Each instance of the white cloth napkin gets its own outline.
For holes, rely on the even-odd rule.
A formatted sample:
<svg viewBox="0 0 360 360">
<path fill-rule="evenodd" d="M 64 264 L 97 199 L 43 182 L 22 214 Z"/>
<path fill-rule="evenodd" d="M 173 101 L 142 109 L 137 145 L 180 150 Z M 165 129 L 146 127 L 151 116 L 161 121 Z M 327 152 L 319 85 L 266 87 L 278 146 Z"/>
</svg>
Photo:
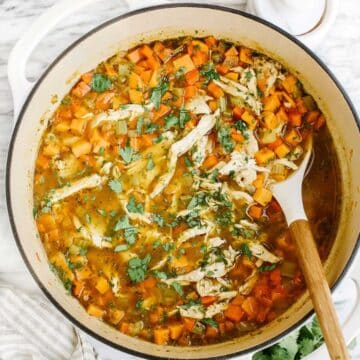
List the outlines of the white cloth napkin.
<svg viewBox="0 0 360 360">
<path fill-rule="evenodd" d="M 94 349 L 82 334 L 69 323 L 56 311 L 51 303 L 41 296 L 30 296 L 19 290 L 15 289 L 0 283 L 0 360 L 100 360 Z"/>
</svg>

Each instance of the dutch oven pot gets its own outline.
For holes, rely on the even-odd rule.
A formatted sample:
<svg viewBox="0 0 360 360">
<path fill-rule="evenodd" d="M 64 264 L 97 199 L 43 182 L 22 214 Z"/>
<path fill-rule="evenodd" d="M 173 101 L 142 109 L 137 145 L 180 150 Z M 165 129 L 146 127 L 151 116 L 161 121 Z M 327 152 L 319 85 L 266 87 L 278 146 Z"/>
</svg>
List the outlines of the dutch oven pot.
<svg viewBox="0 0 360 360">
<path fill-rule="evenodd" d="M 50 270 L 46 254 L 38 235 L 32 211 L 34 165 L 42 133 L 51 114 L 59 103 L 52 104 L 51 99 L 55 93 L 60 101 L 76 82 L 80 74 L 91 70 L 100 62 L 111 56 L 118 50 L 127 49 L 141 42 L 187 35 L 198 36 L 213 35 L 218 38 L 224 38 L 259 50 L 280 61 L 291 70 L 295 71 L 307 90 L 315 97 L 326 116 L 328 127 L 332 135 L 339 160 L 343 195 L 338 232 L 330 254 L 325 264 L 327 279 L 333 288 L 346 277 L 353 277 L 357 291 L 357 303 L 344 325 L 345 337 L 349 340 L 358 329 L 355 319 L 359 319 L 359 274 L 351 274 L 350 265 L 355 261 L 360 225 L 360 147 L 359 120 L 349 99 L 341 86 L 324 64 L 308 49 L 294 38 L 280 29 L 258 18 L 239 11 L 216 6 L 195 4 L 176 4 L 156 6 L 135 11 L 116 17 L 93 30 L 78 40 L 62 53 L 48 68 L 35 85 L 25 80 L 25 63 L 36 44 L 56 22 L 68 15 L 76 9 L 95 0 L 71 1 L 67 0 L 59 3 L 45 15 L 41 17 L 18 43 L 11 54 L 9 62 L 9 79 L 13 91 L 16 115 L 23 102 L 11 141 L 7 167 L 7 196 L 9 216 L 17 245 L 30 272 L 49 300 L 69 319 L 77 326 L 99 340 L 115 348 L 147 358 L 204 359 L 229 357 L 235 354 L 247 359 L 250 353 L 274 342 L 300 325 L 311 313 L 312 305 L 307 293 L 301 296 L 296 303 L 277 319 L 257 330 L 240 338 L 213 345 L 188 347 L 159 346 L 124 334 L 89 315 L 76 299 L 66 294 L 62 285 Z M 32 88 L 26 99 L 21 97 Z"/>
</svg>

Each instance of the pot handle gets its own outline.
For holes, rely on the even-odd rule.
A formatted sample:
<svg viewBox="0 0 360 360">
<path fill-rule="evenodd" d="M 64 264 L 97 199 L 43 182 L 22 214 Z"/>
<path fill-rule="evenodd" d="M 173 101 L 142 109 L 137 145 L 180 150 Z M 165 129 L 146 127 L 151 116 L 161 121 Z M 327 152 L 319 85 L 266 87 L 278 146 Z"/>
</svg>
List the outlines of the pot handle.
<svg viewBox="0 0 360 360">
<path fill-rule="evenodd" d="M 25 33 L 17 42 L 10 53 L 7 70 L 8 74 L 8 78 L 13 97 L 14 107 L 14 118 L 16 119 L 26 97 L 29 93 L 35 82 L 29 81 L 25 76 L 26 65 L 32 52 L 45 35 L 62 20 L 77 10 L 85 6 L 99 0 L 62 0 L 47 10 L 27 29 Z"/>
</svg>

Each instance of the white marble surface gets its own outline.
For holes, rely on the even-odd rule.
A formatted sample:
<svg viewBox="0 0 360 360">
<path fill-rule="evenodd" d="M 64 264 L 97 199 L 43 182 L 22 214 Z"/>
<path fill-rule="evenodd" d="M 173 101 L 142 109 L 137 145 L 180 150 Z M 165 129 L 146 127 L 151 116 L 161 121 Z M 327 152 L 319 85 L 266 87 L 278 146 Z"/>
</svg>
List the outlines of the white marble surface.
<svg viewBox="0 0 360 360">
<path fill-rule="evenodd" d="M 6 66 L 9 53 L 16 40 L 25 32 L 27 28 L 43 11 L 56 2 L 55 0 L 0 0 L 0 146 L 0 281 L 5 280 L 32 291 L 38 291 L 32 279 L 28 274 L 16 248 L 13 239 L 7 217 L 5 197 L 5 170 L 8 145 L 12 129 L 13 119 L 12 99 L 6 75 Z M 341 0 L 339 14 L 333 27 L 319 47 L 316 52 L 335 74 L 348 92 L 359 113 L 360 109 L 360 0 Z M 127 6 L 120 0 L 107 0 L 94 5 L 62 22 L 49 36 L 45 38 L 34 52 L 28 66 L 27 72 L 30 79 L 36 79 L 53 59 L 67 46 L 77 38 L 95 26 L 112 17 L 126 10 Z M 243 9 L 244 0 L 229 0 L 227 4 Z M 223 2 L 212 1 L 219 4 Z"/>
</svg>

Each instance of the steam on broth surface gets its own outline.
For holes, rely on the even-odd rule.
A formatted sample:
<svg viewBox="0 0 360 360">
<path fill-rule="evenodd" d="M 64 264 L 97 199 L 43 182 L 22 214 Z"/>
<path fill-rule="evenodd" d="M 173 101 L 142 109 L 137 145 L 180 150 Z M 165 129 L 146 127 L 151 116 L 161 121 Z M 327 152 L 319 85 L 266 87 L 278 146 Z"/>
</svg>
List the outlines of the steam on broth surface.
<svg viewBox="0 0 360 360">
<path fill-rule="evenodd" d="M 304 290 L 304 281 L 298 265 L 296 252 L 281 209 L 271 193 L 271 184 L 288 178 L 301 162 L 304 144 L 308 136 L 314 136 L 315 163 L 304 184 L 304 202 L 322 258 L 326 259 L 335 235 L 340 196 L 336 158 L 323 115 L 312 97 L 306 93 L 298 79 L 277 62 L 260 53 L 210 36 L 206 38 L 181 38 L 144 44 L 114 56 L 82 76 L 58 107 L 43 136 L 36 164 L 34 183 L 34 213 L 40 235 L 52 267 L 69 293 L 76 297 L 90 314 L 108 323 L 124 333 L 163 345 L 167 344 L 186 346 L 213 343 L 239 336 L 273 320 L 293 304 Z"/>
</svg>

